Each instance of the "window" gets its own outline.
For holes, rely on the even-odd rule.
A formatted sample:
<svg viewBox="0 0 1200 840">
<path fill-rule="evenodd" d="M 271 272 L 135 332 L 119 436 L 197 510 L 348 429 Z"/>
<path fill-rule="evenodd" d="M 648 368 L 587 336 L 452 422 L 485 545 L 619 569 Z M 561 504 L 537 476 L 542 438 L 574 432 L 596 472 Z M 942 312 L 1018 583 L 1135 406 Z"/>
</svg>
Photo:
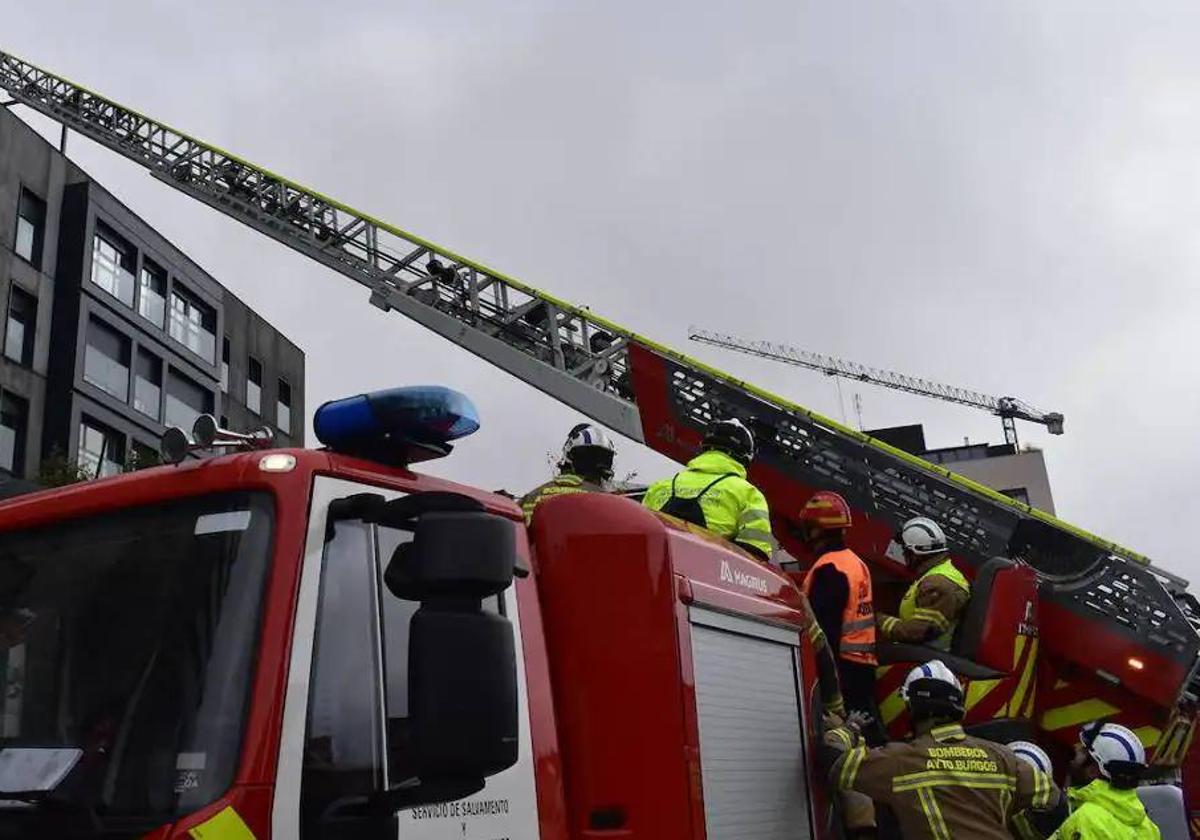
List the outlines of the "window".
<svg viewBox="0 0 1200 840">
<path fill-rule="evenodd" d="M 10 292 L 5 337 L 4 353 L 7 358 L 21 365 L 30 366 L 32 362 L 37 306 L 37 298 L 20 288 L 13 283 Z"/>
<path fill-rule="evenodd" d="M 385 701 L 388 724 L 389 762 L 389 776 L 392 782 L 418 775 L 418 768 L 405 762 L 411 762 L 413 752 L 408 746 L 408 657 L 410 624 L 420 605 L 415 601 L 401 599 L 391 595 L 384 580 L 384 572 L 399 547 L 412 541 L 414 534 L 410 531 L 377 526 L 376 533 L 378 587 L 384 595 L 381 599 L 382 629 L 383 637 L 382 654 L 385 665 Z M 500 596 L 493 596 L 483 600 L 482 609 L 486 612 L 504 616 Z"/>
<path fill-rule="evenodd" d="M 95 318 L 90 318 L 87 326 L 84 380 L 123 402 L 128 400 L 130 353 L 130 340 L 111 327 Z"/>
<path fill-rule="evenodd" d="M 289 383 L 283 379 L 279 379 L 278 387 L 276 425 L 283 432 L 290 435 L 291 431 L 290 419 L 291 403 L 291 391 Z"/>
<path fill-rule="evenodd" d="M 229 373 L 230 351 L 230 341 L 228 336 L 224 336 L 222 342 L 221 379 L 221 389 L 222 393 L 229 393 Z"/>
<path fill-rule="evenodd" d="M 46 203 L 24 187 L 20 191 L 15 242 L 15 253 L 35 267 L 40 269 L 42 260 L 46 211 Z"/>
<path fill-rule="evenodd" d="M 23 399 L 11 394 L 0 394 L 0 471 L 19 476 L 23 473 L 25 453 L 25 438 L 28 409 L 28 403 Z"/>
<path fill-rule="evenodd" d="M 144 258 L 141 273 L 138 307 L 139 314 L 144 318 L 160 328 L 164 327 L 166 300 L 167 272 L 151 260 Z"/>
<path fill-rule="evenodd" d="M 160 465 L 162 463 L 159 449 L 135 440 L 131 444 L 131 453 L 126 465 L 128 470 L 138 470 Z"/>
<path fill-rule="evenodd" d="M 134 391 L 134 409 L 156 420 L 161 416 L 162 361 L 143 348 L 139 348 L 135 370 Z"/>
<path fill-rule="evenodd" d="M 166 424 L 190 430 L 197 417 L 202 414 L 211 414 L 213 410 L 214 397 L 212 393 L 172 368 L 168 375 L 166 397 Z"/>
<path fill-rule="evenodd" d="M 1027 488 L 1023 487 L 1000 490 L 1002 494 L 1030 506 L 1030 503 Z"/>
<path fill-rule="evenodd" d="M 261 399 L 262 367 L 260 362 L 252 356 L 248 358 L 246 404 L 250 411 L 256 414 L 261 414 Z"/>
<path fill-rule="evenodd" d="M 4 807 L 2 823 L 8 837 L 134 837 L 213 803 L 230 788 L 238 769 L 255 678 L 265 586 L 272 568 L 272 504 L 269 494 L 224 493 L 131 508 L 127 505 L 86 518 L 66 517 L 46 525 L 4 531 L 6 657 L 0 653 L 0 697 L 4 698 L 0 749 L 29 745 L 80 745 L 96 762 L 56 789 L 53 810 Z M 13 615 L 34 619 L 27 632 L 21 632 Z"/>
<path fill-rule="evenodd" d="M 93 283 L 129 307 L 133 307 L 135 280 L 133 273 L 136 263 L 136 255 L 133 247 L 126 242 L 103 223 L 98 221 L 93 245 L 92 268 L 91 279 Z"/>
<path fill-rule="evenodd" d="M 330 834 L 322 818 L 329 804 L 342 797 L 368 795 L 384 784 L 394 784 L 417 775 L 409 733 L 408 678 L 409 628 L 420 604 L 391 596 L 384 582 L 384 571 L 397 549 L 414 538 L 411 532 L 344 520 L 332 523 L 323 558 L 310 679 L 309 709 L 301 781 L 301 839 L 348 836 L 361 837 L 395 837 L 395 826 L 355 825 L 356 833 Z M 484 611 L 501 614 L 499 597 L 490 597 L 483 604 Z M 382 769 L 385 744 L 388 758 L 386 780 Z"/>
<path fill-rule="evenodd" d="M 196 299 L 192 294 L 177 285 L 171 292 L 171 306 L 169 332 L 172 338 L 185 346 L 194 353 L 211 363 L 214 357 L 215 343 L 216 313 L 212 308 Z"/>
<path fill-rule="evenodd" d="M 116 475 L 123 472 L 125 461 L 125 440 L 123 435 L 85 415 L 81 419 L 79 435 L 78 456 L 78 463 L 92 478 Z"/>
<path fill-rule="evenodd" d="M 379 681 L 380 641 L 376 628 L 379 612 L 372 527 L 360 522 L 337 522 L 328 541 L 322 566 L 319 607 L 313 650 L 308 719 L 301 782 L 301 839 L 310 840 L 326 836 L 323 813 L 330 804 L 344 796 L 368 794 L 383 787 L 383 713 Z"/>
</svg>

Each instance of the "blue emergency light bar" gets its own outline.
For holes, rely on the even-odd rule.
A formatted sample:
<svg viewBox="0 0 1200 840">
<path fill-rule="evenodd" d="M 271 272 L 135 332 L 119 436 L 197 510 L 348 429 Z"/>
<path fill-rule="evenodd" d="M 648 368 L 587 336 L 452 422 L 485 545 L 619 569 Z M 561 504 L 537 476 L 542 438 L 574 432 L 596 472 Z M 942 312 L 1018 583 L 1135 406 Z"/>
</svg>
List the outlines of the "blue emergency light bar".
<svg viewBox="0 0 1200 840">
<path fill-rule="evenodd" d="M 327 402 L 318 408 L 314 416 L 314 429 L 318 439 L 333 451 L 390 464 L 402 465 L 447 455 L 451 450 L 449 442 L 472 434 L 480 428 L 477 409 L 465 394 L 440 386 L 411 386 L 391 389 Z"/>
</svg>

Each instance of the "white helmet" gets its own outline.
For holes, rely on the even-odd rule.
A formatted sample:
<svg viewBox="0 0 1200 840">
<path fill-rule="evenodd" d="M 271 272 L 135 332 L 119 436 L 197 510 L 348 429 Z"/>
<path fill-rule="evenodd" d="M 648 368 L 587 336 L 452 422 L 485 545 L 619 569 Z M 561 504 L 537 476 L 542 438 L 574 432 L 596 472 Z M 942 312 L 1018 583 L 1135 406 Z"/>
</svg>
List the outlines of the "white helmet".
<svg viewBox="0 0 1200 840">
<path fill-rule="evenodd" d="M 897 540 L 905 551 L 917 557 L 928 557 L 947 552 L 946 536 L 940 526 L 933 520 L 927 517 L 915 517 L 905 522 L 900 531 Z"/>
<path fill-rule="evenodd" d="M 748 465 L 753 459 L 756 447 L 753 433 L 741 420 L 735 417 L 715 419 L 709 423 L 705 430 L 702 446 L 704 450 L 713 449 L 725 452 L 743 464 Z"/>
<path fill-rule="evenodd" d="M 1028 741 L 1015 741 L 1008 744 L 1009 748 L 1020 758 L 1041 772 L 1049 776 L 1053 776 L 1053 767 L 1049 757 L 1045 751 L 1036 744 Z"/>
<path fill-rule="evenodd" d="M 562 463 L 586 474 L 597 474 L 606 479 L 611 478 L 613 473 L 612 466 L 615 455 L 615 446 L 611 438 L 603 428 L 592 424 L 578 424 L 569 433 L 562 450 Z"/>
<path fill-rule="evenodd" d="M 1098 766 L 1101 773 L 1106 779 L 1112 779 L 1114 775 L 1127 775 L 1140 772 L 1145 766 L 1146 759 L 1144 746 L 1136 734 L 1126 727 L 1117 724 L 1096 722 L 1081 727 L 1080 734 L 1080 742 Z"/>
<path fill-rule="evenodd" d="M 953 672 L 941 660 L 931 660 L 912 669 L 907 676 L 901 689 L 901 695 L 909 707 L 914 720 L 936 718 L 961 719 L 964 713 L 962 686 Z"/>
</svg>

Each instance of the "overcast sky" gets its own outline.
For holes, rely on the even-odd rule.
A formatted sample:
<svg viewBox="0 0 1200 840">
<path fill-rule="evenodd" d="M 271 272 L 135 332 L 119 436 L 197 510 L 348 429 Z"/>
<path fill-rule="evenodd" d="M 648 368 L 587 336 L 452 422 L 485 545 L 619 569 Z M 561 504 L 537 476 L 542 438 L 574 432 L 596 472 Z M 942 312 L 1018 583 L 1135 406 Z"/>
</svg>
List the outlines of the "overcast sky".
<svg viewBox="0 0 1200 840">
<path fill-rule="evenodd" d="M 1013 394 L 1067 417 L 1067 435 L 1050 439 L 1039 426 L 1022 426 L 1023 440 L 1044 446 L 1059 514 L 1187 574 L 1200 571 L 1191 524 L 1200 521 L 1196 334 L 1200 323 L 1200 3 L 847 1 L 679 2 L 363 2 L 210 0 L 184 9 L 177 2 L 42 2 L 7 8 L 1 47 L 235 153 L 841 419 L 832 379 L 685 343 L 688 323 L 769 339 L 998 394 Z M 468 391 L 479 405 L 485 428 L 433 471 L 476 484 L 522 490 L 547 476 L 546 451 L 557 448 L 576 414 L 400 317 L 375 311 L 361 288 L 163 186 L 133 166 L 75 136 L 68 152 L 107 187 L 307 350 L 307 403 L 397 384 L 439 382 Z M 924 421 L 931 446 L 1002 439 L 999 421 L 982 413 L 872 389 L 859 390 L 867 427 Z M 653 454 L 626 443 L 618 467 L 651 480 L 670 466 Z M 856 421 L 846 386 L 846 419 Z"/>
</svg>

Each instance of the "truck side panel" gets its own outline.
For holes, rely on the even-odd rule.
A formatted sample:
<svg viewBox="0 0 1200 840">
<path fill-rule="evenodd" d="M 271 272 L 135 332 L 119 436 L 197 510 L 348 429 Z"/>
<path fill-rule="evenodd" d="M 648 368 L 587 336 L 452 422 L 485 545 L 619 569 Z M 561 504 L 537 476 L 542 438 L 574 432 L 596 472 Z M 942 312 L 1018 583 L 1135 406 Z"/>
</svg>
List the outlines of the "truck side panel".
<svg viewBox="0 0 1200 840">
<path fill-rule="evenodd" d="M 559 726 L 571 837 L 621 837 L 701 840 L 704 831 L 692 822 L 693 800 L 699 796 L 698 779 L 690 779 L 684 769 L 685 718 L 679 647 L 675 629 L 675 591 L 663 528 L 657 519 L 624 498 L 562 496 L 541 505 L 532 525 L 535 567 L 546 630 L 546 643 Z"/>
<path fill-rule="evenodd" d="M 532 524 L 535 566 L 546 629 L 551 678 L 559 724 L 571 836 L 693 840 L 798 840 L 811 836 L 804 699 L 810 687 L 800 676 L 803 616 L 796 591 L 787 579 L 716 538 L 667 523 L 626 499 L 578 493 L 551 499 L 540 506 Z"/>
</svg>

